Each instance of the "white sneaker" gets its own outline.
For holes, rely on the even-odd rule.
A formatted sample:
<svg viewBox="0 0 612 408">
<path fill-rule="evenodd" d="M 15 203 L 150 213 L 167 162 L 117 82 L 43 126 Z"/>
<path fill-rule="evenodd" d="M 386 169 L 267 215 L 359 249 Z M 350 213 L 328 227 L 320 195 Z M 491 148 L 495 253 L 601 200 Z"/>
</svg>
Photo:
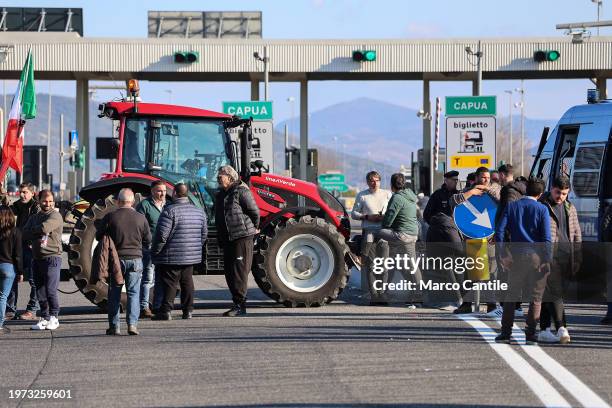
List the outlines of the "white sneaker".
<svg viewBox="0 0 612 408">
<path fill-rule="evenodd" d="M 49 323 L 49 321 L 42 318 L 37 322 L 37 323 L 31 326 L 31 330 L 42 331 L 40 330 L 45 330 L 47 326 Z"/>
<path fill-rule="evenodd" d="M 499 307 L 496 307 L 495 309 L 487 313 L 486 314 L 487 317 L 496 318 L 501 318 L 503 314 L 503 309 Z"/>
<path fill-rule="evenodd" d="M 59 322 L 56 316 L 51 316 L 49 321 L 45 328 L 48 330 L 54 330 L 58 328 L 59 326 Z"/>
<path fill-rule="evenodd" d="M 559 343 L 560 340 L 558 336 L 553 333 L 552 333 L 550 328 L 545 329 L 547 330 L 541 331 L 539 332 L 538 339 L 538 343 Z"/>
<path fill-rule="evenodd" d="M 515 309 L 514 314 L 515 318 L 518 317 L 522 317 L 524 316 L 524 312 L 522 308 L 517 308 L 519 309 Z"/>
<path fill-rule="evenodd" d="M 564 327 L 560 327 L 557 332 L 557 337 L 558 337 L 561 344 L 566 344 L 570 343 L 571 339 L 568 330 Z"/>
</svg>

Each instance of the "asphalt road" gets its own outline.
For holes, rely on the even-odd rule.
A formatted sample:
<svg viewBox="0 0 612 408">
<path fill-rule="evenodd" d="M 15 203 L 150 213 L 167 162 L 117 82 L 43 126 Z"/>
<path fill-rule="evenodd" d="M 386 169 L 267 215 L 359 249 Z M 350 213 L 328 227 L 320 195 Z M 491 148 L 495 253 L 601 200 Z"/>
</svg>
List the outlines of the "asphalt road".
<svg viewBox="0 0 612 408">
<path fill-rule="evenodd" d="M 382 307 L 369 307 L 358 289 L 344 291 L 342 300 L 321 308 L 287 309 L 268 300 L 254 285 L 249 294 L 251 301 L 248 317 L 224 318 L 220 316 L 227 306 L 229 297 L 222 277 L 196 277 L 196 309 L 193 320 L 164 322 L 142 321 L 139 325 L 141 336 L 105 336 L 106 318 L 80 294 L 62 295 L 61 327 L 55 332 L 32 332 L 25 323 L 9 322 L 13 334 L 0 338 L 0 407 L 59 406 L 132 406 L 309 407 L 314 406 L 340 408 L 348 407 L 442 406 L 606 406 L 612 403 L 612 328 L 597 325 L 605 309 L 599 306 L 571 306 L 568 311 L 572 344 L 564 346 L 491 345 L 493 330 L 498 328 L 497 321 L 476 317 L 460 320 L 449 312 L 431 309 L 409 309 L 401 305 Z M 10 399 L 10 391 L 17 389 L 46 390 L 70 390 L 72 399 Z M 62 289 L 73 290 L 72 282 L 63 282 Z M 22 297 L 19 303 L 23 307 L 27 299 Z M 22 284 L 22 293 L 26 293 L 27 284 Z"/>
</svg>

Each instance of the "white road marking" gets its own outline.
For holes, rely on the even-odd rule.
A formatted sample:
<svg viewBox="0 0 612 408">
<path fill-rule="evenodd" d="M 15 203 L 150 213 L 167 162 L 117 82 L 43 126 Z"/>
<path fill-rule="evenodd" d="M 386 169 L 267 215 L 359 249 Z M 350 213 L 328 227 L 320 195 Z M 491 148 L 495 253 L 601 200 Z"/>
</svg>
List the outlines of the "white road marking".
<svg viewBox="0 0 612 408">
<path fill-rule="evenodd" d="M 541 348 L 536 345 L 526 345 L 524 332 L 515 325 L 513 327 L 513 336 L 519 343 L 522 349 L 547 372 L 579 402 L 582 406 L 592 408 L 600 407 L 607 408 L 611 407 L 576 376 L 550 356 Z M 499 325 L 501 322 L 496 319 Z"/>
<path fill-rule="evenodd" d="M 463 320 L 475 329 L 498 355 L 509 365 L 546 407 L 571 407 L 567 400 L 552 386 L 548 380 L 544 377 L 530 364 L 522 357 L 508 344 L 501 344 L 495 343 L 494 339 L 497 334 L 493 329 L 475 317 L 467 315 L 459 315 L 458 317 Z"/>
</svg>

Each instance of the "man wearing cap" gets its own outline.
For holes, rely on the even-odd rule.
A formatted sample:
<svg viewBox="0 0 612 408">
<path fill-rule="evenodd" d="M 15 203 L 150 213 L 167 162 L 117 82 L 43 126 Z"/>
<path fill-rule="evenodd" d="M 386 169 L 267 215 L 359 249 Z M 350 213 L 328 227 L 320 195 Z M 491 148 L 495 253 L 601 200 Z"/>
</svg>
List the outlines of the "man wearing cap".
<svg viewBox="0 0 612 408">
<path fill-rule="evenodd" d="M 460 193 L 457 189 L 458 177 L 459 173 L 456 171 L 450 171 L 444 174 L 444 182 L 440 188 L 433 193 L 428 202 L 423 214 L 424 220 L 429 224 L 436 223 L 436 219 L 432 218 L 440 213 L 452 218 L 452 210 L 449 204 L 450 198 L 455 194 Z"/>
</svg>

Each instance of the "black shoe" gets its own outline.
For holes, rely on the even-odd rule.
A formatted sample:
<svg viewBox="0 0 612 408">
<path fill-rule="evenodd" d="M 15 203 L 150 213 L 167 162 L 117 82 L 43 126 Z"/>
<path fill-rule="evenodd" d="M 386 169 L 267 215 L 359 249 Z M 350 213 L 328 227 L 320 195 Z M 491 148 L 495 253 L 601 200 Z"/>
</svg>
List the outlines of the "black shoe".
<svg viewBox="0 0 612 408">
<path fill-rule="evenodd" d="M 463 302 L 458 308 L 453 311 L 454 314 L 468 314 L 472 313 L 472 303 L 470 302 Z"/>
<path fill-rule="evenodd" d="M 227 311 L 223 313 L 224 318 L 225 317 L 235 317 L 242 316 L 246 315 L 246 308 L 242 305 L 235 304 Z"/>
<path fill-rule="evenodd" d="M 136 326 L 134 325 L 128 325 L 128 334 L 131 335 L 139 335 L 139 332 Z"/>
<path fill-rule="evenodd" d="M 488 313 L 496 309 L 497 309 L 497 304 L 495 303 L 487 303 L 487 313 Z"/>
<path fill-rule="evenodd" d="M 4 326 L 1 326 L 0 329 L 0 336 L 3 335 L 10 334 L 11 332 L 11 331 L 8 327 Z"/>
<path fill-rule="evenodd" d="M 510 344 L 511 342 L 511 335 L 509 334 L 503 334 L 503 333 L 495 337 L 495 342 L 498 343 Z"/>
<path fill-rule="evenodd" d="M 172 320 L 171 315 L 168 313 L 157 313 L 153 315 L 152 320 L 161 321 L 168 321 Z"/>
<path fill-rule="evenodd" d="M 612 315 L 606 315 L 605 317 L 601 319 L 600 324 L 603 325 L 612 325 Z"/>
<path fill-rule="evenodd" d="M 119 328 L 115 326 L 110 326 L 106 331 L 106 335 L 119 335 L 121 334 Z"/>
<path fill-rule="evenodd" d="M 192 319 L 192 312 L 190 311 L 183 311 L 182 318 L 183 319 L 185 320 Z"/>
<path fill-rule="evenodd" d="M 526 345 L 527 344 L 536 344 L 537 342 L 538 337 L 535 332 L 535 330 L 525 330 Z"/>
</svg>

